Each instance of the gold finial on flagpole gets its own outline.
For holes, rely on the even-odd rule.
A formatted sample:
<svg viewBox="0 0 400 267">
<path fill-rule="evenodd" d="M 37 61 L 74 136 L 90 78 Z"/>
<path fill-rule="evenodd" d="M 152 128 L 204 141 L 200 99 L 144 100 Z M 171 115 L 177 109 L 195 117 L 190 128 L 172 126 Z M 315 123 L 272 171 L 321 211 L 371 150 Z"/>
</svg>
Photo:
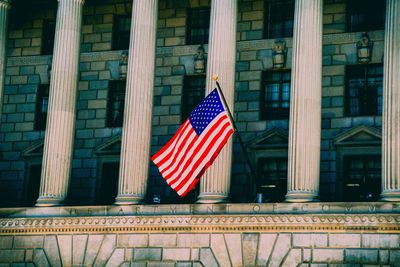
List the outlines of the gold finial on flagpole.
<svg viewBox="0 0 400 267">
<path fill-rule="evenodd" d="M 218 79 L 218 75 L 214 74 L 214 76 L 213 74 L 211 78 L 213 79 L 211 80 L 217 81 Z"/>
</svg>

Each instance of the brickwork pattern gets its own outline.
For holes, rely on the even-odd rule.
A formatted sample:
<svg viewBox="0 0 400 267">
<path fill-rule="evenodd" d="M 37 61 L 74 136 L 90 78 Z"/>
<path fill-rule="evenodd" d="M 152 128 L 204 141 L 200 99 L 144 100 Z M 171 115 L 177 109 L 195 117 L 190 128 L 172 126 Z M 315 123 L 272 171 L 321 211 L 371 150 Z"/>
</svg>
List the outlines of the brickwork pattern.
<svg viewBox="0 0 400 267">
<path fill-rule="evenodd" d="M 174 266 L 178 267 L 189 266 L 321 266 L 359 266 L 363 265 L 386 266 L 400 266 L 400 249 L 399 245 L 400 235 L 396 234 L 362 234 L 348 233 L 344 234 L 328 233 L 192 233 L 166 234 L 134 234 L 130 233 L 112 234 L 83 234 L 72 235 L 0 236 L 0 265 L 5 266 L 14 266 L 25 263 L 29 266 Z"/>
</svg>

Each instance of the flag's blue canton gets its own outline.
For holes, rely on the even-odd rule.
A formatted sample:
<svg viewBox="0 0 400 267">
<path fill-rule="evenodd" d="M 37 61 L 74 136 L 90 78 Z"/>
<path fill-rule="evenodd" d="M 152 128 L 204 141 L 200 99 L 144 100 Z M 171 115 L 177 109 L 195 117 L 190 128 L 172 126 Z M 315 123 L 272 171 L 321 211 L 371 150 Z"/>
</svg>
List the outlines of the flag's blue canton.
<svg viewBox="0 0 400 267">
<path fill-rule="evenodd" d="M 219 114 L 225 110 L 222 103 L 216 88 L 191 112 L 191 113 L 189 118 L 190 122 L 196 133 L 199 137 L 201 134 L 211 121 Z"/>
</svg>

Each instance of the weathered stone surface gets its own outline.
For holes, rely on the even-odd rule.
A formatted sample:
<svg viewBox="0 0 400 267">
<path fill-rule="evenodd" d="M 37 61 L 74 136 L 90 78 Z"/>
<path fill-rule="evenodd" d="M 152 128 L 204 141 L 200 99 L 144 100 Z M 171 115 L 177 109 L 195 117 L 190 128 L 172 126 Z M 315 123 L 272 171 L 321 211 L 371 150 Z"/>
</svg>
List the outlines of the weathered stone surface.
<svg viewBox="0 0 400 267">
<path fill-rule="evenodd" d="M 293 233 L 293 246 L 296 247 L 320 247 L 327 246 L 327 242 L 328 238 L 327 234 L 299 234 L 295 233 L 294 235 Z"/>
<path fill-rule="evenodd" d="M 332 247 L 360 247 L 361 241 L 361 236 L 358 234 L 330 234 L 329 237 L 329 246 Z"/>
<path fill-rule="evenodd" d="M 41 248 L 43 247 L 43 243 L 44 237 L 42 236 L 16 236 L 14 239 L 14 248 Z"/>
<path fill-rule="evenodd" d="M 134 251 L 134 260 L 147 260 L 156 261 L 161 260 L 161 256 L 162 250 L 161 248 L 135 248 Z"/>
<path fill-rule="evenodd" d="M 158 247 L 175 247 L 177 243 L 177 239 L 176 234 L 151 234 L 149 237 L 149 246 Z"/>
<path fill-rule="evenodd" d="M 60 256 L 59 247 L 57 241 L 56 236 L 52 235 L 50 236 L 46 236 L 44 240 L 44 247 L 43 247 L 48 259 L 51 266 L 62 266 Z M 86 251 L 82 251 L 83 254 Z"/>
<path fill-rule="evenodd" d="M 188 248 L 164 248 L 163 251 L 162 259 L 164 260 L 181 261 L 185 261 L 190 259 L 190 249 Z"/>
<path fill-rule="evenodd" d="M 57 237 L 60 253 L 62 264 L 64 266 L 71 266 L 72 264 L 72 252 L 73 254 L 72 247 L 72 236 L 70 235 L 58 235 Z"/>
<path fill-rule="evenodd" d="M 372 248 L 398 248 L 400 243 L 400 235 L 396 234 L 364 234 L 362 240 L 362 245 L 363 247 Z"/>
<path fill-rule="evenodd" d="M 105 266 L 110 267 L 117 267 L 121 265 L 124 260 L 124 249 L 122 248 L 118 248 L 114 250 L 114 251 L 108 260 Z"/>
<path fill-rule="evenodd" d="M 232 265 L 233 266 L 241 266 L 243 265 L 242 248 L 241 235 L 239 234 L 226 234 L 224 235 L 229 255 Z"/>
<path fill-rule="evenodd" d="M 116 235 L 105 235 L 100 248 L 97 256 L 94 263 L 94 266 L 104 266 L 104 265 L 112 254 L 115 248 L 116 240 Z"/>
<path fill-rule="evenodd" d="M 353 249 L 346 249 L 345 252 L 345 262 L 352 263 L 364 263 L 377 264 L 378 262 L 378 250 L 368 249 L 369 250 Z"/>
<path fill-rule="evenodd" d="M 117 238 L 117 247 L 144 247 L 148 245 L 148 235 L 144 234 L 119 234 Z"/>
<path fill-rule="evenodd" d="M 33 264 L 34 262 L 36 266 L 40 266 L 43 267 L 50 266 L 50 265 L 43 250 L 41 249 L 37 249 L 34 251 L 33 258 Z"/>
<path fill-rule="evenodd" d="M 93 265 L 95 259 L 98 253 L 100 246 L 101 246 L 104 235 L 90 235 L 88 239 L 87 249 L 86 250 L 86 254 L 84 262 L 84 265 Z"/>
<path fill-rule="evenodd" d="M 210 235 L 208 234 L 199 234 L 196 233 L 192 234 L 179 234 L 177 237 L 177 246 L 180 247 L 208 247 L 210 244 Z"/>
<path fill-rule="evenodd" d="M 203 266 L 213 267 L 217 267 L 219 266 L 210 248 L 201 248 L 200 250 L 200 254 L 199 258 Z"/>
<path fill-rule="evenodd" d="M 230 261 L 228 252 L 223 234 L 212 234 L 211 237 L 211 248 L 219 264 L 223 266 L 228 266 L 230 265 Z"/>
<path fill-rule="evenodd" d="M 13 242 L 13 236 L 0 236 L 0 249 L 8 249 L 12 248 Z"/>
<path fill-rule="evenodd" d="M 244 265 L 255 265 L 255 263 L 257 252 L 259 234 L 255 233 L 244 233 L 242 236 L 242 243 L 243 259 Z"/>
<path fill-rule="evenodd" d="M 282 263 L 282 266 L 297 266 L 300 262 L 301 264 L 302 256 L 301 249 L 291 249 L 287 256 Z"/>
<path fill-rule="evenodd" d="M 344 255 L 343 249 L 314 249 L 312 254 L 313 258 L 313 262 L 317 263 L 320 262 L 336 263 L 339 262 L 339 263 L 343 261 Z"/>
<path fill-rule="evenodd" d="M 276 234 L 260 234 L 259 241 L 257 259 L 257 264 L 260 265 L 265 266 L 267 263 L 269 259 L 270 255 L 275 243 L 275 241 L 278 235 Z"/>
<path fill-rule="evenodd" d="M 24 260 L 24 250 L 0 250 L 0 263 L 4 263 L 19 262 L 23 262 Z"/>
<path fill-rule="evenodd" d="M 279 234 L 278 236 L 274 247 L 270 258 L 271 266 L 279 266 L 290 249 L 291 245 L 290 246 L 291 239 L 290 241 L 291 237 L 290 234 Z"/>
<path fill-rule="evenodd" d="M 83 264 L 84 257 L 85 255 L 86 245 L 88 237 L 87 235 L 74 235 L 73 238 L 73 257 L 72 261 L 74 266 L 84 265 Z"/>
</svg>

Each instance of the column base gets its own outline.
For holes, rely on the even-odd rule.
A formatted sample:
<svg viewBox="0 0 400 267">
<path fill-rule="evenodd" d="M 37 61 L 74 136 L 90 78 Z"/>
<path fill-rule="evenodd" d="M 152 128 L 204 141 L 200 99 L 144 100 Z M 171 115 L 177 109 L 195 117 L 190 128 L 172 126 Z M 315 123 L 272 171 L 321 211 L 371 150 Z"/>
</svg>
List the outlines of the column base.
<svg viewBox="0 0 400 267">
<path fill-rule="evenodd" d="M 286 194 L 286 198 L 285 201 L 288 202 L 300 202 L 298 203 L 305 202 L 312 202 L 317 200 L 317 196 L 315 193 L 300 191 L 291 191 Z"/>
<path fill-rule="evenodd" d="M 383 191 L 381 195 L 381 201 L 396 202 L 400 202 L 400 190 L 395 190 L 397 191 Z"/>
<path fill-rule="evenodd" d="M 228 196 L 224 194 L 220 193 L 200 193 L 200 194 L 196 203 L 203 204 L 208 204 L 223 203 L 227 203 L 228 201 Z"/>
<path fill-rule="evenodd" d="M 35 206 L 40 207 L 61 206 L 62 205 L 63 205 L 64 200 L 63 198 L 47 197 L 39 197 L 36 202 Z"/>
<path fill-rule="evenodd" d="M 144 196 L 138 195 L 120 195 L 122 196 L 117 196 L 115 200 L 115 205 L 128 205 L 143 204 L 143 200 Z"/>
</svg>

